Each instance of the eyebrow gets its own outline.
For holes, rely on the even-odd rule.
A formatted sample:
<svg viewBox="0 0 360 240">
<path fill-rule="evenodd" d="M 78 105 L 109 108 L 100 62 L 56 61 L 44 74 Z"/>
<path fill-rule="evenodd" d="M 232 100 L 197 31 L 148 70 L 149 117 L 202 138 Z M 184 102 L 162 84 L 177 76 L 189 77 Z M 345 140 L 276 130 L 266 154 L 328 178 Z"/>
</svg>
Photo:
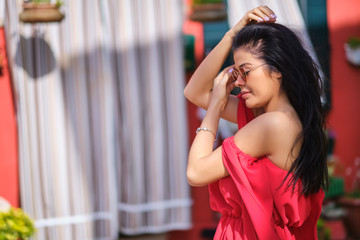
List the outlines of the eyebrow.
<svg viewBox="0 0 360 240">
<path fill-rule="evenodd" d="M 251 63 L 246 63 L 248 62 L 244 63 L 238 66 L 238 68 L 242 67 L 248 64 L 249 64 Z"/>
</svg>

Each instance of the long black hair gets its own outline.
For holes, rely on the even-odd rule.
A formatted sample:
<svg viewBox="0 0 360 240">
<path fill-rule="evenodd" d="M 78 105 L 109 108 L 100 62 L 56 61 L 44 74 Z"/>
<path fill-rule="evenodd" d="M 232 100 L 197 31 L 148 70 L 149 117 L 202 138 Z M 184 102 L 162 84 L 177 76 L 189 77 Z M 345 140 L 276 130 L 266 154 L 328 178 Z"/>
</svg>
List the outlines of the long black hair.
<svg viewBox="0 0 360 240">
<path fill-rule="evenodd" d="M 252 24 L 245 27 L 236 35 L 233 41 L 233 51 L 241 47 L 250 52 L 267 63 L 269 71 L 276 71 L 282 74 L 281 83 L 281 88 L 286 94 L 290 102 L 296 111 L 302 124 L 302 130 L 297 137 L 292 147 L 292 152 L 297 142 L 302 141 L 301 149 L 299 154 L 292 164 L 290 169 L 283 182 L 292 174 L 287 186 L 294 190 L 298 181 L 301 180 L 302 184 L 302 189 L 301 194 L 307 195 L 318 192 L 322 188 L 326 188 L 328 184 L 327 157 L 327 139 L 325 133 L 325 113 L 321 101 L 321 79 L 319 75 L 318 67 L 308 53 L 304 48 L 295 33 L 283 25 L 274 23 L 261 23 L 259 24 Z"/>
</svg>

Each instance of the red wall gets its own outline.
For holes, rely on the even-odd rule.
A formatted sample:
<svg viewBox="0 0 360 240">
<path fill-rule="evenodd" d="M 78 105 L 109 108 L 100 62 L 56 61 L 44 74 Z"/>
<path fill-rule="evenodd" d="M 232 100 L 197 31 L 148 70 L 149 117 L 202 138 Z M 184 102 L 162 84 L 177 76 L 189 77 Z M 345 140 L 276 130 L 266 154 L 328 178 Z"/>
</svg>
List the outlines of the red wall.
<svg viewBox="0 0 360 240">
<path fill-rule="evenodd" d="M 177 240 L 190 239 L 195 240 L 208 239 L 201 236 L 204 230 L 215 230 L 218 221 L 216 213 L 212 211 L 210 207 L 208 187 L 204 186 L 205 187 L 191 187 L 191 193 L 193 201 L 192 210 L 192 219 L 193 225 L 191 229 L 187 231 L 173 231 L 168 234 L 167 240 Z M 204 58 L 204 32 L 202 23 L 191 21 L 187 19 L 184 23 L 183 30 L 183 34 L 195 35 L 195 44 L 194 49 L 195 53 L 196 66 L 198 66 Z M 197 116 L 197 107 L 193 104 L 187 101 L 187 105 L 189 136 L 189 144 L 191 145 L 195 136 L 195 132 L 201 123 Z M 192 73 L 187 73 L 186 79 L 186 83 L 190 80 Z M 186 6 L 190 6 L 191 0 L 184 0 Z"/>
<path fill-rule="evenodd" d="M 345 175 L 345 169 L 349 166 L 353 165 L 355 159 L 360 156 L 360 67 L 353 67 L 346 61 L 344 49 L 344 44 L 350 36 L 356 36 L 360 37 L 360 0 L 348 0 L 344 1 L 334 0 L 327 0 L 327 10 L 328 22 L 331 50 L 331 74 L 332 109 L 328 117 L 328 126 L 334 130 L 337 136 L 334 152 L 344 167 L 336 169 L 341 175 Z M 346 189 L 350 190 L 352 181 L 351 177 L 346 177 Z"/>
<path fill-rule="evenodd" d="M 11 85 L 9 71 L 6 54 L 6 49 L 4 33 L 4 28 L 0 27 L 0 52 L 1 64 L 3 67 L 3 74 L 0 78 L 0 150 L 0 196 L 8 200 L 12 206 L 18 207 L 19 203 L 18 171 L 17 148 L 17 140 L 16 123 L 14 107 L 12 95 Z"/>
</svg>

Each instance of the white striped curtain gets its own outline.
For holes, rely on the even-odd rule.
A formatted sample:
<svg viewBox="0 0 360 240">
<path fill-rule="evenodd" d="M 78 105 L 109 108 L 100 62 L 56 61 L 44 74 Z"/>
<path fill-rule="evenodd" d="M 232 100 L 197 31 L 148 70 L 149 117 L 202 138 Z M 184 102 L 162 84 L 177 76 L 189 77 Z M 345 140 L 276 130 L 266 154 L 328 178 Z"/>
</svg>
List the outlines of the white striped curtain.
<svg viewBox="0 0 360 240">
<path fill-rule="evenodd" d="M 116 239 L 119 231 L 126 234 L 135 234 L 189 228 L 191 224 L 189 188 L 185 177 L 188 146 L 187 137 L 187 120 L 183 95 L 184 79 L 182 40 L 182 0 L 101 0 L 64 1 L 63 10 L 66 18 L 60 23 L 36 24 L 19 23 L 18 16 L 22 9 L 20 0 L 5 0 L 5 24 L 9 58 L 11 66 L 17 111 L 19 145 L 20 183 L 22 208 L 35 220 L 38 231 L 35 239 Z"/>
</svg>

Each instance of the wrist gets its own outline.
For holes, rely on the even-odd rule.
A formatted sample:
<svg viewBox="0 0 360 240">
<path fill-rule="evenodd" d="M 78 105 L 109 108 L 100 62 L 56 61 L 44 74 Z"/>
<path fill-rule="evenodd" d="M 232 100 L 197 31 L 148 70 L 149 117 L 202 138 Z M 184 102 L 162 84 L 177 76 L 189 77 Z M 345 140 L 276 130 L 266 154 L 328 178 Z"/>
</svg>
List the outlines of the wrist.
<svg viewBox="0 0 360 240">
<path fill-rule="evenodd" d="M 207 110 L 208 112 L 217 113 L 220 115 L 220 114 L 222 111 L 224 107 L 224 104 L 220 102 L 217 102 L 211 101 L 209 105 Z"/>
<path fill-rule="evenodd" d="M 225 36 L 227 36 L 233 39 L 236 35 L 236 33 L 232 28 L 230 29 L 226 32 Z"/>
<path fill-rule="evenodd" d="M 227 33 L 227 35 L 228 33 L 230 37 L 231 35 L 233 39 L 239 31 L 248 24 L 242 19 L 242 20 L 230 29 Z"/>
</svg>

